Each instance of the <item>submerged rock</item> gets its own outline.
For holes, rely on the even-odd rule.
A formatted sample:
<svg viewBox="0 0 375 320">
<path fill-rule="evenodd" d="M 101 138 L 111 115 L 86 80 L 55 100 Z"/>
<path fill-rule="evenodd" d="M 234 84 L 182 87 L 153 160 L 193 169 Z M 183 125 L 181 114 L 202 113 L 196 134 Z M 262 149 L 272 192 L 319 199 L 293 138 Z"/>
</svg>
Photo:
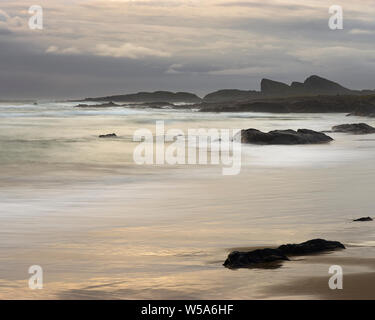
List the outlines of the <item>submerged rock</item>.
<svg viewBox="0 0 375 320">
<path fill-rule="evenodd" d="M 314 239 L 298 244 L 291 244 L 281 245 L 278 249 L 286 255 L 300 255 L 316 253 L 325 251 L 329 251 L 337 249 L 345 249 L 345 246 L 341 243 L 337 241 L 330 241 L 322 239 Z"/>
<path fill-rule="evenodd" d="M 355 222 L 363 222 L 368 221 L 372 221 L 374 220 L 370 217 L 363 217 L 361 218 L 352 220 Z"/>
<path fill-rule="evenodd" d="M 246 129 L 241 131 L 241 142 L 244 143 L 266 145 L 285 145 L 306 144 L 310 144 L 327 143 L 333 140 L 333 139 L 324 133 L 306 129 L 300 129 L 296 131 L 292 130 L 276 130 L 265 133 L 255 129 Z"/>
<path fill-rule="evenodd" d="M 224 263 L 225 267 L 233 269 L 238 268 L 244 268 L 252 266 L 256 264 L 275 262 L 276 261 L 289 260 L 287 256 L 277 249 L 265 248 L 267 249 L 258 249 L 253 251 L 247 252 L 241 252 L 235 251 L 229 254 L 228 257 Z"/>
<path fill-rule="evenodd" d="M 335 132 L 351 133 L 356 134 L 368 134 L 375 133 L 375 128 L 365 123 L 358 123 L 354 124 L 345 124 L 339 125 L 332 127 L 332 131 Z"/>
<path fill-rule="evenodd" d="M 263 267 L 266 268 L 266 265 L 278 261 L 289 261 L 288 255 L 303 255 L 339 249 L 345 249 L 345 246 L 341 243 L 337 241 L 330 241 L 322 239 L 314 239 L 298 244 L 290 244 L 282 245 L 275 249 L 268 248 L 264 249 L 259 249 L 247 252 L 243 252 L 235 251 L 230 253 L 223 265 L 228 268 L 232 269 L 241 268 L 248 268 L 263 264 Z"/>
<path fill-rule="evenodd" d="M 114 133 L 110 134 L 99 135 L 99 138 L 107 138 L 116 137 L 118 136 Z"/>
</svg>

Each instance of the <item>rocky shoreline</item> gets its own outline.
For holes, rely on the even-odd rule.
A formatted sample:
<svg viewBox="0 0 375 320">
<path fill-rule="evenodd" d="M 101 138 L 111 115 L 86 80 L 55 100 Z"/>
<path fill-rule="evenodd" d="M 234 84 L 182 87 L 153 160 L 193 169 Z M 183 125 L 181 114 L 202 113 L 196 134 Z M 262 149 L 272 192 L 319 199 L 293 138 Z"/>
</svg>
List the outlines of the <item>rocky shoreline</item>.
<svg viewBox="0 0 375 320">
<path fill-rule="evenodd" d="M 281 98 L 272 98 L 258 99 L 250 101 L 217 102 L 195 104 L 192 108 L 198 108 L 200 112 L 256 112 L 279 113 L 346 113 L 351 116 L 371 116 L 375 115 L 375 95 L 362 96 L 354 95 L 322 96 L 308 96 Z"/>
<path fill-rule="evenodd" d="M 100 100 L 95 101 L 100 103 L 92 105 L 81 103 L 75 106 L 78 108 L 106 108 L 111 107 L 150 108 L 159 109 L 163 108 L 170 109 L 177 109 L 196 110 L 200 112 L 213 112 L 217 113 L 224 112 L 252 112 L 256 113 L 260 112 L 271 113 L 345 113 L 350 116 L 375 117 L 375 95 L 363 96 L 356 96 L 348 95 L 346 96 L 319 96 L 311 97 L 271 98 L 260 99 L 248 101 L 212 102 L 204 102 L 185 104 L 180 105 L 167 101 L 116 103 L 111 100 L 104 102 Z"/>
<path fill-rule="evenodd" d="M 271 113 L 345 113 L 350 116 L 375 117 L 375 95 L 369 96 L 324 96 L 308 97 L 290 98 L 268 99 L 262 99 L 244 102 L 239 102 L 235 101 L 229 102 L 202 102 L 190 104 L 177 105 L 171 102 L 146 102 L 116 103 L 111 100 L 108 102 L 97 101 L 102 103 L 91 105 L 82 103 L 75 106 L 77 108 L 105 108 L 116 107 L 137 108 L 142 109 L 146 108 L 161 109 L 177 109 L 196 110 L 200 112 L 213 112 L 217 113 L 224 112 L 252 112 L 256 113 L 260 112 Z"/>
</svg>

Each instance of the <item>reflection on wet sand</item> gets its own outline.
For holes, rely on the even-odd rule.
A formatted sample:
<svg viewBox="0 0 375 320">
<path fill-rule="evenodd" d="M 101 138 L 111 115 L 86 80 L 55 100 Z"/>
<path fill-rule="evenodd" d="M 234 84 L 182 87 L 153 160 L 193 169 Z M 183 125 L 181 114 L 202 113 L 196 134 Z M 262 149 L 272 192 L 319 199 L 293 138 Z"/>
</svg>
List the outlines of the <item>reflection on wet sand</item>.
<svg viewBox="0 0 375 320">
<path fill-rule="evenodd" d="M 3 220 L 11 232 L 3 231 L 1 252 L 4 280 L 0 289 L 1 297 L 92 299 L 96 298 L 185 299 L 264 298 L 279 297 L 278 291 L 266 291 L 268 287 L 289 283 L 307 276 L 321 276 L 328 281 L 328 264 L 352 265 L 353 272 L 366 272 L 366 257 L 372 257 L 374 249 L 371 244 L 374 239 L 371 225 L 350 222 L 354 208 L 349 199 L 336 202 L 336 184 L 328 184 L 332 170 L 315 169 L 310 172 L 300 169 L 295 169 L 264 176 L 263 171 L 254 170 L 244 171 L 246 176 L 260 183 L 250 184 L 242 176 L 229 179 L 206 172 L 206 177 L 185 178 L 143 183 L 119 184 L 114 188 L 100 189 L 100 193 L 83 188 L 78 194 L 70 194 L 65 191 L 49 189 L 40 193 L 35 189 L 31 194 L 21 193 L 25 204 L 35 203 L 28 211 L 30 215 L 16 215 L 22 209 L 22 202 L 16 206 L 8 204 Z M 300 242 L 319 236 L 350 243 L 347 250 L 315 256 L 299 257 L 274 269 L 259 269 L 227 270 L 222 265 L 228 254 L 234 247 L 241 250 L 276 246 L 288 242 Z M 28 275 L 26 271 L 30 264 L 38 264 L 44 267 L 45 283 L 44 289 L 33 292 L 26 288 Z M 321 183 L 330 195 L 315 192 Z M 319 297 L 319 292 L 310 291 L 314 298 Z M 363 176 L 362 185 L 366 186 L 367 177 Z M 342 185 L 341 193 L 346 188 L 351 189 L 349 185 Z M 30 213 L 33 207 L 38 208 L 34 215 Z M 308 196 L 312 202 L 305 203 Z M 295 183 L 290 183 L 290 176 Z M 272 200 L 277 195 L 278 201 Z"/>
<path fill-rule="evenodd" d="M 351 300 L 355 299 L 362 300 L 374 300 L 375 270 L 375 258 L 331 257 L 315 257 L 312 259 L 306 260 L 303 262 L 311 264 L 313 268 L 315 263 L 320 265 L 316 267 L 323 270 L 328 270 L 329 266 L 334 265 L 340 265 L 343 269 L 343 290 L 339 289 L 333 290 L 328 287 L 328 280 L 331 275 L 319 276 L 312 276 L 306 275 L 297 277 L 291 281 L 269 286 L 264 292 L 265 295 L 271 295 L 275 298 L 280 299 L 300 299 L 303 297 L 310 299 L 328 299 L 332 300 L 345 299 Z"/>
</svg>

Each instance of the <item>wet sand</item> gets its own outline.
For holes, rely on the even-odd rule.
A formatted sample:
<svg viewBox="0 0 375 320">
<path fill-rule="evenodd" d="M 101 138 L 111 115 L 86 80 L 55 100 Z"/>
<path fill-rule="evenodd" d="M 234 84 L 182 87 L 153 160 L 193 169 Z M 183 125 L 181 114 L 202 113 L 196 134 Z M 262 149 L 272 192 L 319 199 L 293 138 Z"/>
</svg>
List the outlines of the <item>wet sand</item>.
<svg viewBox="0 0 375 320">
<path fill-rule="evenodd" d="M 314 256 L 306 259 L 305 263 L 311 264 L 313 268 L 315 264 L 321 264 L 325 266 L 327 271 L 330 265 L 340 265 L 343 269 L 343 288 L 333 290 L 328 287 L 328 280 L 331 275 L 316 277 L 309 276 L 299 277 L 290 282 L 271 286 L 264 292 L 276 299 L 319 299 L 340 300 L 344 299 L 349 300 L 375 300 L 375 258 L 357 258 L 351 257 L 333 258 L 321 256 Z M 355 269 L 363 269 L 364 266 L 369 270 L 365 272 L 352 271 Z M 352 270 L 346 275 L 346 269 Z"/>
<path fill-rule="evenodd" d="M 344 297 L 364 294 L 355 289 L 356 281 L 375 286 L 371 259 L 375 256 L 374 222 L 352 223 L 353 218 L 373 215 L 375 141 L 372 135 L 365 137 L 335 134 L 335 142 L 325 146 L 245 147 L 243 155 L 243 165 L 240 176 L 221 176 L 222 167 L 153 166 L 139 167 L 133 164 L 131 134 L 141 126 L 152 129 L 156 119 L 166 119 L 168 127 L 187 129 L 193 127 L 239 128 L 254 127 L 264 131 L 302 127 L 321 130 L 346 120 L 345 115 L 289 115 L 213 114 L 144 112 L 134 115 L 125 110 L 111 110 L 88 116 L 85 112 L 66 107 L 61 112 L 56 105 L 51 107 L 38 106 L 39 110 L 6 111 L 0 119 L 0 202 L 0 299 L 221 299 L 324 298 L 336 293 L 328 292 L 328 267 L 332 264 L 342 264 L 344 268 Z M 343 242 L 348 248 L 339 252 L 287 261 L 274 269 L 251 269 L 229 270 L 221 266 L 232 248 L 274 247 L 285 243 L 300 242 L 319 237 Z M 44 271 L 44 289 L 31 291 L 28 287 L 29 265 L 41 265 Z M 115 131 L 120 137 L 116 140 L 99 141 L 97 134 Z M 308 282 L 319 284 L 307 287 Z"/>
<path fill-rule="evenodd" d="M 33 184 L 33 191 L 26 187 L 27 192 L 14 184 L 6 191 L 14 195 L 14 190 L 18 192 L 17 205 L 15 199 L 3 202 L 2 229 L 0 257 L 3 266 L 0 289 L 0 298 L 51 299 L 286 299 L 312 299 L 333 298 L 335 293 L 328 289 L 328 268 L 335 263 L 344 267 L 344 293 L 340 296 L 349 297 L 362 289 L 350 280 L 358 274 L 369 281 L 365 287 L 375 286 L 371 274 L 375 257 L 373 223 L 351 223 L 354 210 L 350 205 L 351 200 L 338 202 L 331 196 L 336 193 L 337 184 L 326 185 L 330 175 L 337 176 L 331 169 L 324 170 L 320 168 L 307 172 L 303 169 L 276 170 L 265 176 L 263 170 L 244 170 L 243 175 L 236 177 L 217 177 L 216 168 L 191 170 L 188 178 L 177 170 L 169 180 L 165 174 L 162 184 L 158 178 L 154 181 L 112 184 L 106 187 L 91 180 L 85 185 L 45 186 L 51 177 Z M 234 249 L 250 250 L 293 242 L 300 242 L 317 237 L 342 241 L 348 249 L 320 255 L 293 258 L 274 269 L 251 269 L 229 270 L 222 266 L 227 254 Z M 32 291 L 27 288 L 27 268 L 32 264 L 42 265 L 45 272 L 44 290 Z M 322 180 L 331 197 L 322 198 L 322 193 L 316 192 Z M 258 184 L 248 184 L 249 179 L 257 180 Z M 292 176 L 295 185 L 289 184 Z M 311 202 L 305 203 L 308 196 Z M 277 195 L 278 201 L 272 200 Z"/>
</svg>

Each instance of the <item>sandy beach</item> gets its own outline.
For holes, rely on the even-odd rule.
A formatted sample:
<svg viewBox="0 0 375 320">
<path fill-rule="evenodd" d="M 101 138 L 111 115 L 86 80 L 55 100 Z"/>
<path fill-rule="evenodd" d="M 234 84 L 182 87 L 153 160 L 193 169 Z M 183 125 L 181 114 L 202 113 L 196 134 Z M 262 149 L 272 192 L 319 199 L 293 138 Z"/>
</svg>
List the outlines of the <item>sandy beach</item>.
<svg viewBox="0 0 375 320">
<path fill-rule="evenodd" d="M 0 297 L 15 299 L 296 299 L 304 298 L 321 299 L 372 298 L 371 288 L 374 284 L 374 249 L 375 239 L 372 222 L 354 223 L 352 219 L 373 214 L 372 195 L 374 188 L 373 160 L 375 145 L 372 135 L 363 137 L 334 133 L 335 142 L 330 145 L 304 146 L 259 146 L 244 148 L 241 173 L 235 176 L 222 176 L 220 166 L 137 166 L 132 163 L 131 154 L 134 144 L 131 140 L 131 132 L 141 122 L 151 129 L 155 119 L 170 118 L 169 127 L 256 127 L 264 130 L 277 127 L 309 127 L 322 130 L 333 124 L 342 122 L 346 115 L 310 115 L 208 114 L 198 119 L 195 112 L 172 113 L 148 110 L 146 123 L 144 111 L 137 114 L 110 114 L 83 115 L 67 106 L 52 106 L 31 118 L 22 110 L 6 110 L 0 120 L 2 130 L 0 135 L 1 155 L 1 232 L 0 259 L 2 264 Z M 275 247 L 282 244 L 302 242 L 314 238 L 342 241 L 348 249 L 322 255 L 301 257 L 283 263 L 276 269 L 250 269 L 228 270 L 221 265 L 233 249 Z M 344 272 L 344 290 L 328 289 L 329 265 L 342 265 Z M 29 290 L 29 265 L 41 265 L 44 271 L 44 290 Z M 97 138 L 98 132 L 117 132 L 119 139 L 102 141 Z M 34 124 L 39 122 L 44 126 L 35 128 Z"/>
</svg>

